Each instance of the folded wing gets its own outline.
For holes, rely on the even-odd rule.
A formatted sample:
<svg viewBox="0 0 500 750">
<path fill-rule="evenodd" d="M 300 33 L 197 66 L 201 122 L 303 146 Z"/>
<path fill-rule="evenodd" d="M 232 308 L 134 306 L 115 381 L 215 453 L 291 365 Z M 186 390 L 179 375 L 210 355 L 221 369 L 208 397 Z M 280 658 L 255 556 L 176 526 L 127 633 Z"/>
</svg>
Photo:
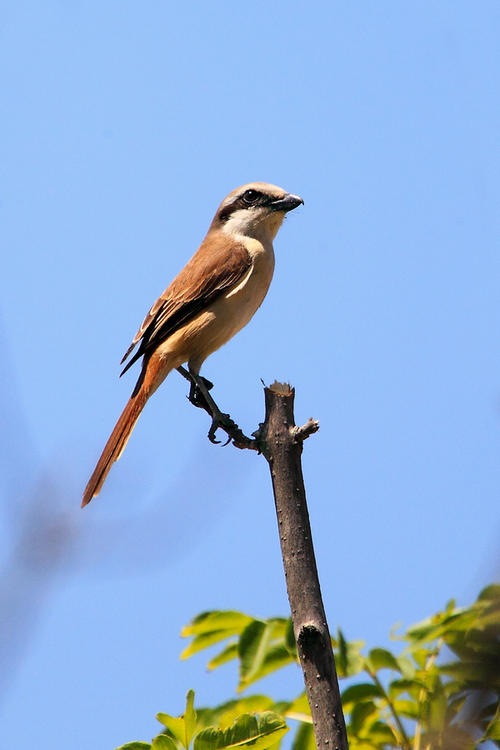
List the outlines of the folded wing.
<svg viewBox="0 0 500 750">
<path fill-rule="evenodd" d="M 213 302 L 222 294 L 238 284 L 250 267 L 252 262 L 248 252 L 242 244 L 235 244 L 234 239 L 225 241 L 219 236 L 212 241 L 207 237 L 196 253 L 158 299 L 151 308 L 121 361 L 125 362 L 136 345 L 140 342 L 138 350 L 122 371 L 121 376 L 142 356 L 153 351 L 170 336 Z"/>
</svg>

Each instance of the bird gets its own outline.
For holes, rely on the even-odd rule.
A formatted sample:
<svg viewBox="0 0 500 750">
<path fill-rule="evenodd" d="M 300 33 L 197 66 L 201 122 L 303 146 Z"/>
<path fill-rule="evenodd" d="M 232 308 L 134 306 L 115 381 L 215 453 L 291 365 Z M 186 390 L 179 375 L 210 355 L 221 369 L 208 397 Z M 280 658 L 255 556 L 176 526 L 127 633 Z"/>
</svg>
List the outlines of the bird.
<svg viewBox="0 0 500 750">
<path fill-rule="evenodd" d="M 223 345 L 248 323 L 263 301 L 273 276 L 275 262 L 273 242 L 286 214 L 303 203 L 302 198 L 275 185 L 263 182 L 251 182 L 232 191 L 222 201 L 199 248 L 150 309 L 120 363 L 125 363 L 137 345 L 137 349 L 122 371 L 121 376 L 142 356 L 142 367 L 137 383 L 106 444 L 84 491 L 81 507 L 86 506 L 100 491 L 113 463 L 120 458 L 144 406 L 171 371 L 187 363 L 191 380 L 206 394 L 207 382 L 199 375 L 201 366 L 207 357 Z"/>
</svg>

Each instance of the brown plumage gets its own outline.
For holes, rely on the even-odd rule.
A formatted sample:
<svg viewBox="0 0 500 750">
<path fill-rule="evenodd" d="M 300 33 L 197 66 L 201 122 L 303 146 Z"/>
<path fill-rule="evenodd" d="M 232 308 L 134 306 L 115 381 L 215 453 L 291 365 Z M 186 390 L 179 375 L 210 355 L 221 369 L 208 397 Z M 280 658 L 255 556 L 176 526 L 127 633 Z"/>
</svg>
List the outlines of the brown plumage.
<svg viewBox="0 0 500 750">
<path fill-rule="evenodd" d="M 143 386 L 129 399 L 112 432 L 104 448 L 100 458 L 88 482 L 83 495 L 82 506 L 83 508 L 92 498 L 98 494 L 112 465 L 121 455 L 136 423 L 149 396 L 147 389 Z"/>
<path fill-rule="evenodd" d="M 241 279 L 251 266 L 252 261 L 245 246 L 215 234 L 207 237 L 195 254 L 150 309 L 121 362 L 122 365 L 140 340 L 140 347 L 122 371 L 121 376 L 142 356 L 153 350 L 181 326 L 210 304 L 222 292 L 231 288 Z"/>
<path fill-rule="evenodd" d="M 118 460 L 148 399 L 173 369 L 186 362 L 193 373 L 198 374 L 203 361 L 214 351 L 225 343 L 249 321 L 265 297 L 274 269 L 274 255 L 272 243 L 286 213 L 302 203 L 302 199 L 267 183 L 250 183 L 230 193 L 221 204 L 199 249 L 151 308 L 122 360 L 124 363 L 139 342 L 139 348 L 122 371 L 126 372 L 140 357 L 144 357 L 141 372 L 131 397 L 113 429 L 95 469 L 84 491 L 82 507 L 98 494 L 114 461 Z"/>
</svg>

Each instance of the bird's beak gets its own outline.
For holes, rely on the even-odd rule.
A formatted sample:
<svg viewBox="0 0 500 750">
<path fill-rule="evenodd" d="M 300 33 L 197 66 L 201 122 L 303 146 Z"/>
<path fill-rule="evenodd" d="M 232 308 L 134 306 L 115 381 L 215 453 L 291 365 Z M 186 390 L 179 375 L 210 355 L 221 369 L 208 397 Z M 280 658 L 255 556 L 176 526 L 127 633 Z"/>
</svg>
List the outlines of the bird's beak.
<svg viewBox="0 0 500 750">
<path fill-rule="evenodd" d="M 275 200 L 270 204 L 273 211 L 280 211 L 287 212 L 293 210 L 301 204 L 305 204 L 302 198 L 296 195 L 292 194 L 287 194 L 282 198 Z"/>
</svg>

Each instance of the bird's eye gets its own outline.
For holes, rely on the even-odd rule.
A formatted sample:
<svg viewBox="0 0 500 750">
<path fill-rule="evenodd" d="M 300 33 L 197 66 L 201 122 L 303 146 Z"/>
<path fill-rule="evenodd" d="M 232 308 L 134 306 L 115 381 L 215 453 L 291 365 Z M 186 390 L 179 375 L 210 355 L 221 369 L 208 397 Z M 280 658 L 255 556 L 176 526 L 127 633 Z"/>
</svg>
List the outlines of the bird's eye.
<svg viewBox="0 0 500 750">
<path fill-rule="evenodd" d="M 255 204 L 259 197 L 260 197 L 260 193 L 258 191 L 251 189 L 247 189 L 249 190 L 246 190 L 242 197 L 243 197 L 244 202 L 248 204 L 249 205 Z"/>
</svg>

